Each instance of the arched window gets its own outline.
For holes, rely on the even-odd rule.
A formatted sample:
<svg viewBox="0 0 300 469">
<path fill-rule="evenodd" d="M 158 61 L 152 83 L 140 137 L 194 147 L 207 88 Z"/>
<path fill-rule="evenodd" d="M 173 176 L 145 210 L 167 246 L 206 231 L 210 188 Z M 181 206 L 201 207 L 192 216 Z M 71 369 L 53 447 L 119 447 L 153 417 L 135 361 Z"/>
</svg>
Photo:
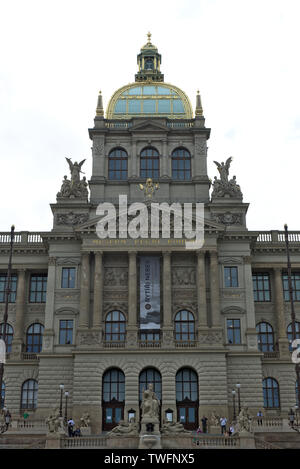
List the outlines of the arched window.
<svg viewBox="0 0 300 469">
<path fill-rule="evenodd" d="M 12 326 L 8 324 L 6 324 L 6 332 L 5 336 L 6 350 L 7 353 L 10 353 L 12 348 L 13 335 L 14 333 Z M 3 322 L 0 326 L 0 339 L 4 338 L 3 337 L 4 328 L 4 324 Z"/>
<path fill-rule="evenodd" d="M 293 349 L 292 344 L 293 340 L 292 325 L 292 323 L 290 323 L 287 328 L 287 335 L 289 342 L 289 349 L 292 353 Z M 295 325 L 296 335 L 296 339 L 299 339 L 300 337 L 300 323 L 298 322 L 296 322 Z"/>
<path fill-rule="evenodd" d="M 155 178 L 155 179 L 159 177 L 159 156 L 158 152 L 155 148 L 151 147 L 146 147 L 148 148 L 143 149 L 140 155 L 140 176 L 144 178 Z"/>
<path fill-rule="evenodd" d="M 30 380 L 25 381 L 22 386 L 21 397 L 21 409 L 35 409 L 37 406 L 38 383 L 37 381 L 33 379 L 28 379 Z"/>
<path fill-rule="evenodd" d="M 126 319 L 123 313 L 119 311 L 113 311 L 108 313 L 106 317 L 105 326 L 105 340 L 111 342 L 125 342 L 126 323 Z"/>
<path fill-rule="evenodd" d="M 126 151 L 121 148 L 115 148 L 109 153 L 108 164 L 108 178 L 111 180 L 122 180 L 127 179 L 128 175 L 128 156 Z"/>
<path fill-rule="evenodd" d="M 274 378 L 268 377 L 263 380 L 263 389 L 264 407 L 267 408 L 278 408 L 280 407 L 279 394 L 279 387 L 278 383 Z"/>
<path fill-rule="evenodd" d="M 186 342 L 195 341 L 195 320 L 193 315 L 190 311 L 182 310 L 176 314 L 175 319 L 175 338 L 177 341 Z"/>
<path fill-rule="evenodd" d="M 39 323 L 34 323 L 28 327 L 26 335 L 26 352 L 39 353 L 41 352 L 42 346 L 44 327 L 44 326 Z"/>
<path fill-rule="evenodd" d="M 259 350 L 263 352 L 267 352 L 274 351 L 274 335 L 272 326 L 269 324 L 264 322 L 260 322 L 262 323 L 257 324 L 256 328 L 258 339 L 258 346 Z"/>
<path fill-rule="evenodd" d="M 103 375 L 102 390 L 103 418 L 103 430 L 108 431 L 115 427 L 124 417 L 125 391 L 125 375 L 120 369 L 115 368 L 109 370 Z"/>
<path fill-rule="evenodd" d="M 153 391 L 155 392 L 156 396 L 161 403 L 162 395 L 162 380 L 160 372 L 154 368 L 146 368 L 140 373 L 139 380 L 139 399 L 141 403 L 143 396 L 143 391 L 148 388 L 149 384 L 153 384 Z"/>
<path fill-rule="evenodd" d="M 192 369 L 188 368 L 184 368 L 179 371 L 176 375 L 176 392 L 177 414 L 178 421 L 183 424 L 186 429 L 193 430 L 198 428 L 198 378 L 196 373 Z"/>
<path fill-rule="evenodd" d="M 0 402 L 0 408 L 1 410 L 4 406 L 5 400 L 5 383 L 6 382 L 2 381 L 2 385 Z"/>
<path fill-rule="evenodd" d="M 188 150 L 184 148 L 176 148 L 172 153 L 172 178 L 176 180 L 191 180 L 191 156 Z"/>
</svg>

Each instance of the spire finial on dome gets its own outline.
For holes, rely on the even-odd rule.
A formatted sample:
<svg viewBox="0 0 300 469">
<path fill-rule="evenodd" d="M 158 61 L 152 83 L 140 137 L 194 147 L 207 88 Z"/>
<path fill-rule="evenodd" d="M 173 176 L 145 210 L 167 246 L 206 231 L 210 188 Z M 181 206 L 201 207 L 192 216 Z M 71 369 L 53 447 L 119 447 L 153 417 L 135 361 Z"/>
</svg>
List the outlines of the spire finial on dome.
<svg viewBox="0 0 300 469">
<path fill-rule="evenodd" d="M 195 114 L 196 118 L 198 116 L 203 116 L 203 110 L 202 106 L 200 93 L 198 89 L 197 91 L 196 102 L 196 107 Z"/>
<path fill-rule="evenodd" d="M 151 37 L 152 35 L 149 31 L 147 34 L 148 39 L 148 43 L 151 43 Z"/>
<path fill-rule="evenodd" d="M 99 92 L 97 106 L 96 112 L 96 116 L 103 116 L 104 114 L 102 98 L 102 94 L 100 90 Z"/>
</svg>

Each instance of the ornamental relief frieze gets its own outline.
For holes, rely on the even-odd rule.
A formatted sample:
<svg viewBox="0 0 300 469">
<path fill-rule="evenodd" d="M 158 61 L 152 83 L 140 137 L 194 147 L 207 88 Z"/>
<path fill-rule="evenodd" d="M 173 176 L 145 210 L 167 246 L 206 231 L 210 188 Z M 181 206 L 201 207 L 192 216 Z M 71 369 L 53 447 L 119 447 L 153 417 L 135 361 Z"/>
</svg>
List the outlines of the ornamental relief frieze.
<svg viewBox="0 0 300 469">
<path fill-rule="evenodd" d="M 196 284 L 196 269 L 193 267 L 183 267 L 181 268 L 177 267 L 172 270 L 172 286 L 186 287 L 195 286 Z"/>
<path fill-rule="evenodd" d="M 229 299 L 238 298 L 236 299 L 244 298 L 245 296 L 245 290 L 232 289 L 231 288 L 229 292 L 228 289 L 223 289 L 225 290 L 221 290 L 221 297 L 224 299 Z"/>
<path fill-rule="evenodd" d="M 172 309 L 173 314 L 174 314 L 181 310 L 188 310 L 195 314 L 197 314 L 197 301 L 191 301 L 189 302 L 183 301 L 179 302 L 173 302 Z"/>
<path fill-rule="evenodd" d="M 121 301 L 127 301 L 128 299 L 128 292 L 124 290 L 125 291 L 119 291 L 113 290 L 115 291 L 106 291 L 103 293 L 103 297 L 104 301 L 112 301 L 116 300 Z"/>
<path fill-rule="evenodd" d="M 76 292 L 67 292 L 69 293 L 63 292 L 56 292 L 55 295 L 55 301 L 60 302 L 78 302 L 80 299 L 80 292 L 78 291 Z"/>
<path fill-rule="evenodd" d="M 8 313 L 15 313 L 16 311 L 16 304 L 9 304 L 8 307 Z M 5 307 L 5 305 L 3 304 L 1 305 L 0 306 L 0 313 L 4 313 Z"/>
<path fill-rule="evenodd" d="M 105 287 L 109 286 L 110 287 L 124 287 L 128 287 L 128 270 L 129 269 L 125 268 L 105 267 L 104 272 L 104 278 L 103 282 Z"/>
<path fill-rule="evenodd" d="M 172 293 L 173 302 L 177 301 L 178 302 L 182 302 L 183 300 L 196 301 L 197 299 L 197 293 L 195 289 L 187 289 L 183 290 L 173 290 Z"/>
<path fill-rule="evenodd" d="M 208 332 L 199 332 L 198 336 L 198 340 L 199 344 L 211 345 L 223 343 L 223 335 L 222 331 L 211 332 L 207 331 Z"/>
<path fill-rule="evenodd" d="M 114 310 L 118 310 L 122 312 L 127 313 L 128 311 L 128 303 L 124 301 L 125 302 L 119 302 L 115 301 L 107 302 L 104 301 L 104 312 L 105 314 L 109 312 Z"/>
</svg>

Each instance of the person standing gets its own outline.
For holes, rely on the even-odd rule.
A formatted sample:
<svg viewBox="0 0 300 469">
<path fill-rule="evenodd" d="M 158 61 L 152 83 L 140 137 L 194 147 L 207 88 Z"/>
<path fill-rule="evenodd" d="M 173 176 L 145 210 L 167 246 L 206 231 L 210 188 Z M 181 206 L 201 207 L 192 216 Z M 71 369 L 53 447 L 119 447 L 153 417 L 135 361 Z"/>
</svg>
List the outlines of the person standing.
<svg viewBox="0 0 300 469">
<path fill-rule="evenodd" d="M 257 423 L 258 425 L 262 425 L 263 424 L 262 419 L 263 415 L 261 410 L 260 409 L 257 413 Z"/>
<path fill-rule="evenodd" d="M 75 423 L 73 419 L 71 418 L 68 422 L 68 433 L 69 437 L 75 436 L 74 435 L 74 429 L 73 431 Z"/>
<path fill-rule="evenodd" d="M 226 417 L 222 417 L 220 418 L 221 430 L 221 434 L 225 434 L 226 432 L 226 427 L 227 421 Z"/>
<path fill-rule="evenodd" d="M 201 420 L 202 424 L 202 429 L 203 433 L 207 433 L 207 424 L 208 418 L 204 416 L 203 416 Z"/>
</svg>

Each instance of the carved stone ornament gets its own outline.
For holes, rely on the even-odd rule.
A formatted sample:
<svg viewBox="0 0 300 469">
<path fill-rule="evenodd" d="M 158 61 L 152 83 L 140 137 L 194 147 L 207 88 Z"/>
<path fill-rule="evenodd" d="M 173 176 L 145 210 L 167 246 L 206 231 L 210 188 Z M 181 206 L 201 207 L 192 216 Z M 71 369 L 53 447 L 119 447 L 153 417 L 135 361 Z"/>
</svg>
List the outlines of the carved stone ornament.
<svg viewBox="0 0 300 469">
<path fill-rule="evenodd" d="M 79 225 L 84 223 L 89 220 L 89 215 L 86 213 L 76 213 L 70 212 L 66 214 L 57 214 L 56 217 L 56 224 L 59 225 L 63 225 L 74 226 Z"/>
<path fill-rule="evenodd" d="M 204 333 L 199 333 L 198 340 L 199 340 L 199 344 L 208 344 L 210 345 L 219 344 L 221 343 L 223 339 L 222 332 L 206 332 Z"/>
<path fill-rule="evenodd" d="M 120 269 L 121 268 L 117 269 L 111 267 L 107 267 L 105 268 L 104 279 L 104 285 L 107 286 L 127 286 L 128 284 L 128 273 L 126 268 Z"/>
<path fill-rule="evenodd" d="M 196 272 L 195 268 L 177 268 L 172 270 L 172 284 L 175 286 L 181 285 L 184 286 L 188 286 L 195 285 L 196 281 Z"/>
<path fill-rule="evenodd" d="M 195 144 L 195 148 L 197 153 L 200 154 L 206 154 L 207 149 L 207 145 L 205 140 L 198 140 Z"/>
<path fill-rule="evenodd" d="M 87 199 L 88 195 L 88 184 L 85 176 L 80 180 L 80 173 L 82 173 L 81 168 L 86 159 L 82 160 L 79 164 L 78 162 L 73 163 L 70 158 L 66 158 L 67 162 L 68 162 L 71 175 L 71 180 L 69 180 L 65 174 L 64 179 L 61 188 L 60 192 L 57 193 L 57 198 L 62 198 L 66 199 L 75 198 L 80 198 Z"/>
<path fill-rule="evenodd" d="M 98 345 L 101 343 L 100 334 L 99 332 L 94 332 L 91 331 L 87 332 L 83 332 L 79 333 L 79 344 L 82 345 Z"/>
<path fill-rule="evenodd" d="M 214 161 L 218 169 L 220 176 L 220 180 L 216 176 L 214 177 L 213 186 L 212 198 L 221 198 L 226 196 L 231 197 L 242 199 L 243 196 L 241 190 L 240 186 L 236 182 L 236 176 L 229 180 L 229 169 L 232 158 L 230 157 L 225 162 L 219 163 L 216 161 Z"/>
<path fill-rule="evenodd" d="M 224 213 L 212 214 L 212 219 L 216 221 L 218 223 L 226 225 L 242 225 L 242 214 L 237 214 L 233 213 L 228 212 Z"/>
</svg>

